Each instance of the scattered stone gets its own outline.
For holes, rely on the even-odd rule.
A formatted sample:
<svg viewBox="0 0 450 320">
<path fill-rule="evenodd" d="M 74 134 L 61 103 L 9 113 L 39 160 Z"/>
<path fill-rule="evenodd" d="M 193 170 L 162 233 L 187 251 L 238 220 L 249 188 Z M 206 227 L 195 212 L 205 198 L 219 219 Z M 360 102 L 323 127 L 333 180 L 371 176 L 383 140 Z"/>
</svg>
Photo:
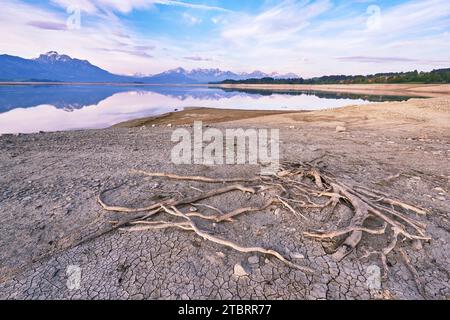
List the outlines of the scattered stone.
<svg viewBox="0 0 450 320">
<path fill-rule="evenodd" d="M 446 198 L 443 196 L 438 196 L 437 199 L 441 201 L 446 201 Z"/>
<path fill-rule="evenodd" d="M 276 208 L 274 212 L 274 215 L 277 216 L 280 214 L 281 210 L 280 208 Z"/>
<path fill-rule="evenodd" d="M 238 277 L 241 277 L 248 276 L 248 274 L 246 270 L 244 268 L 240 263 L 236 263 L 234 267 L 234 275 Z"/>
<path fill-rule="evenodd" d="M 167 127 L 172 127 L 172 124 L 167 124 Z"/>
<path fill-rule="evenodd" d="M 216 251 L 217 256 L 221 258 L 225 258 L 225 254 L 222 252 L 218 251 L 217 253 Z"/>
<path fill-rule="evenodd" d="M 414 240 L 412 243 L 412 248 L 417 251 L 418 251 L 422 250 L 423 246 L 422 247 L 422 242 L 419 240 Z"/>
<path fill-rule="evenodd" d="M 435 191 L 439 193 L 440 194 L 445 194 L 445 190 L 443 188 L 437 187 L 433 189 Z"/>
<path fill-rule="evenodd" d="M 258 264 L 259 262 L 259 257 L 255 255 L 254 256 L 250 256 L 248 259 L 248 262 L 251 264 Z"/>
<path fill-rule="evenodd" d="M 336 128 L 336 132 L 339 133 L 347 131 L 346 127 L 341 126 L 337 126 Z"/>
<path fill-rule="evenodd" d="M 152 124 L 152 128 L 155 128 L 157 126 L 154 124 Z"/>
<path fill-rule="evenodd" d="M 190 212 L 196 212 L 198 209 L 196 207 L 192 206 L 189 208 Z"/>
<path fill-rule="evenodd" d="M 28 201 L 32 200 L 32 197 L 28 196 L 24 198 L 23 197 L 23 201 Z"/>
</svg>

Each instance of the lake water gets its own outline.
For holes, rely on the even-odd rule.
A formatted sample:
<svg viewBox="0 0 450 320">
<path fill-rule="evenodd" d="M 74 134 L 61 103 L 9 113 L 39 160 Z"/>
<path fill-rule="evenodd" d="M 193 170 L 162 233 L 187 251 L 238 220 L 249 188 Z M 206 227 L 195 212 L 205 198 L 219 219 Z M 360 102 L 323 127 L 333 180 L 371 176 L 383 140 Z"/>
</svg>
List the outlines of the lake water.
<svg viewBox="0 0 450 320">
<path fill-rule="evenodd" d="M 263 90 L 235 90 L 206 87 L 159 86 L 65 85 L 18 85 L 14 86 L 0 86 L 0 133 L 28 133 L 42 131 L 53 131 L 98 128 L 105 128 L 123 121 L 161 114 L 190 107 L 203 107 L 233 109 L 266 110 L 315 110 L 340 107 L 353 104 L 365 104 L 374 102 L 399 100 L 407 100 L 409 97 L 377 96 L 364 96 L 352 94 L 305 91 L 275 92 Z"/>
</svg>

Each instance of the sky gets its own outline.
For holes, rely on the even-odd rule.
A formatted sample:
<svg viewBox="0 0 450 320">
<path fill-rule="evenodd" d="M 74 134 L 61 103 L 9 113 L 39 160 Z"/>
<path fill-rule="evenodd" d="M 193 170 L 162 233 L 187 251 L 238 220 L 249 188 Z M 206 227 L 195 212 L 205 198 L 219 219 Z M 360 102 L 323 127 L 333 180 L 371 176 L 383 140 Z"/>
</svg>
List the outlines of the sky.
<svg viewBox="0 0 450 320">
<path fill-rule="evenodd" d="M 136 74 L 149 75 L 179 67 L 188 69 L 201 68 L 217 68 L 239 72 L 250 72 L 256 70 L 283 73 L 293 72 L 303 77 L 310 77 L 335 74 L 368 74 L 380 72 L 421 70 L 426 71 L 438 68 L 450 67 L 450 0 L 420 0 L 416 1 L 396 0 L 155 0 L 1 0 L 0 15 L 0 53 L 32 58 L 49 51 L 55 51 L 88 61 L 114 73 L 131 75 Z"/>
</svg>

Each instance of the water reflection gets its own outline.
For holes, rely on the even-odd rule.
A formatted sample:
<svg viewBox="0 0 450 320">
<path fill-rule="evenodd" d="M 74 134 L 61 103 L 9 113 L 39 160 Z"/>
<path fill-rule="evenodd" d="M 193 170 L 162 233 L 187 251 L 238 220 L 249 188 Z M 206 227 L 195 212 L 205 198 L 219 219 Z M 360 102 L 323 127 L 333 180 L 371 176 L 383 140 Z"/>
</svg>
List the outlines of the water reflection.
<svg viewBox="0 0 450 320">
<path fill-rule="evenodd" d="M 290 91 L 276 92 L 264 90 L 241 90 L 201 87 L 163 86 L 114 86 L 100 85 L 96 86 L 80 85 L 49 85 L 21 86 L 0 86 L 0 133 L 31 132 L 42 131 L 68 130 L 90 128 L 104 128 L 120 122 L 132 119 L 160 114 L 189 107 L 205 107 L 235 109 L 274 110 L 313 110 L 339 107 L 352 104 L 363 104 L 373 102 L 399 100 L 405 100 L 409 97 L 373 96 L 310 91 Z"/>
</svg>

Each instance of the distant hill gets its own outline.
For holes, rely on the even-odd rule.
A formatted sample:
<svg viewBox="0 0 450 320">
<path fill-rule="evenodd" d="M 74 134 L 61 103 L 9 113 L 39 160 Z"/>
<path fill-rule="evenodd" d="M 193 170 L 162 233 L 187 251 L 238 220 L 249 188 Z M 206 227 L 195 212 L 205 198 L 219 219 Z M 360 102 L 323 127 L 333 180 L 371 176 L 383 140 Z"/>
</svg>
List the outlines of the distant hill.
<svg viewBox="0 0 450 320">
<path fill-rule="evenodd" d="M 219 83 L 222 84 L 365 84 L 388 83 L 450 83 L 450 68 L 445 69 L 440 69 L 429 72 L 420 72 L 416 71 L 396 73 L 382 73 L 371 75 L 358 75 L 354 76 L 340 75 L 325 76 L 307 79 L 299 78 L 278 78 L 278 79 L 271 77 L 255 78 L 240 80 L 228 79 Z"/>
<path fill-rule="evenodd" d="M 292 75 L 279 75 L 275 73 L 269 75 L 259 71 L 255 71 L 251 73 L 234 73 L 230 71 L 223 71 L 219 69 L 196 69 L 189 71 L 182 68 L 173 69 L 162 73 L 150 76 L 123 76 L 113 74 L 90 63 L 89 61 L 72 58 L 67 55 L 61 55 L 54 51 L 40 55 L 37 59 L 25 59 L 20 57 L 8 55 L 0 55 L 0 81 L 17 81 L 21 82 L 25 81 L 36 82 L 87 82 L 138 83 L 161 84 L 193 84 L 215 82 L 219 82 L 227 79 L 240 80 L 251 78 L 260 78 L 270 76 L 276 78 L 284 78 Z"/>
</svg>

